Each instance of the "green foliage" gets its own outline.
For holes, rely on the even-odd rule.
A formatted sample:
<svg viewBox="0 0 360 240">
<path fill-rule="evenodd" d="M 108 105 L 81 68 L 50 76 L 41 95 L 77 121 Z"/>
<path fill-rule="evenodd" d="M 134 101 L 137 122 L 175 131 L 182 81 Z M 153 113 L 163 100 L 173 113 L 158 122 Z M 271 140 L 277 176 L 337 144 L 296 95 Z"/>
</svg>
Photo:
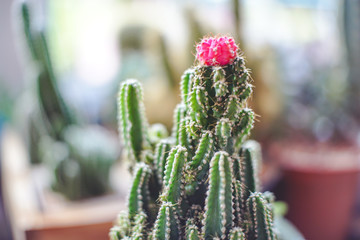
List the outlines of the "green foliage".
<svg viewBox="0 0 360 240">
<path fill-rule="evenodd" d="M 146 141 L 148 140 L 147 131 L 147 122 L 144 115 L 144 107 L 142 101 L 142 89 L 139 83 L 135 80 L 129 80 L 124 83 L 121 89 L 118 100 L 119 108 L 119 113 L 118 117 L 119 125 L 123 134 L 124 143 L 130 159 L 137 162 L 141 162 L 141 151 L 146 148 Z"/>
<path fill-rule="evenodd" d="M 28 50 L 28 65 L 34 79 L 37 96 L 36 106 L 31 110 L 28 127 L 28 148 L 32 163 L 44 163 L 53 173 L 52 188 L 72 200 L 81 199 L 104 194 L 110 191 L 109 176 L 110 169 L 118 156 L 117 141 L 108 131 L 98 126 L 82 125 L 74 116 L 65 102 L 58 88 L 57 80 L 53 69 L 44 26 L 35 26 L 34 13 L 29 0 L 18 0 L 15 4 L 19 19 L 22 36 Z M 137 109 L 137 105 L 131 109 Z"/>
<path fill-rule="evenodd" d="M 30 64 L 36 72 L 36 84 L 40 107 L 45 119 L 45 125 L 50 135 L 57 140 L 62 140 L 63 136 L 62 133 L 65 128 L 75 122 L 57 87 L 57 81 L 53 69 L 45 33 L 43 26 L 39 27 L 35 27 L 31 7 L 27 0 L 17 2 L 20 14 L 21 25 L 26 44 L 30 54 Z"/>
<path fill-rule="evenodd" d="M 360 2 L 351 0 L 341 0 L 343 10 L 342 15 L 343 19 L 342 20 L 343 25 L 341 30 L 343 30 L 343 36 L 345 47 L 346 52 L 348 73 L 347 72 L 348 84 L 349 84 L 348 89 L 347 105 L 350 115 L 353 115 L 358 121 L 360 118 L 360 111 L 357 103 L 358 103 L 360 99 L 359 94 L 360 86 L 359 82 L 360 74 L 360 44 L 359 46 L 360 38 Z"/>
<path fill-rule="evenodd" d="M 271 204 L 262 193 L 255 192 L 250 195 L 247 201 L 247 208 L 249 209 L 251 221 L 251 231 L 253 235 L 252 237 L 256 239 L 276 239 L 276 235 L 273 228 L 273 214 Z"/>
<path fill-rule="evenodd" d="M 133 182 L 128 201 L 128 210 L 122 213 L 123 218 L 110 231 L 111 239 L 137 239 L 132 231 L 138 224 L 135 220 L 138 214 L 145 216 L 145 223 L 140 226 L 142 239 L 277 239 L 273 226 L 272 199 L 266 194 L 259 192 L 260 148 L 256 142 L 246 140 L 253 126 L 255 114 L 247 106 L 246 101 L 252 92 L 249 75 L 242 57 L 238 56 L 232 64 L 221 66 L 208 66 L 198 65 L 186 71 L 182 77 L 181 86 L 182 101 L 174 110 L 174 127 L 170 137 L 165 137 L 154 145 L 148 142 L 149 131 L 144 113 L 140 84 L 132 79 L 124 82 L 120 88 L 118 106 L 120 132 L 132 162 L 137 162 Z"/>
<path fill-rule="evenodd" d="M 61 193 L 69 199 L 73 200 L 102 195 L 110 191 L 109 180 L 110 169 L 118 155 L 118 147 L 116 139 L 112 134 L 103 130 L 100 126 L 90 126 L 81 127 L 77 126 L 72 126 L 66 129 L 64 133 L 64 141 L 56 141 L 49 136 L 43 136 L 40 143 L 41 155 L 43 158 L 43 163 L 53 172 L 52 185 L 53 190 Z"/>
</svg>

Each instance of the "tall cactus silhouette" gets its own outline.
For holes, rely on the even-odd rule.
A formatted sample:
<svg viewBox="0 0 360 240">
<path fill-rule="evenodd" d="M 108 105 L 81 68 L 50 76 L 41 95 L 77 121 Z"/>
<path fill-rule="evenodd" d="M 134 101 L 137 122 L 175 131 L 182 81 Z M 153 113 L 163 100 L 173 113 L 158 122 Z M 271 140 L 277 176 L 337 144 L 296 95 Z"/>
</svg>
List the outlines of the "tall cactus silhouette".
<svg viewBox="0 0 360 240">
<path fill-rule="evenodd" d="M 110 238 L 114 240 L 121 239 L 277 239 L 273 226 L 272 193 L 260 193 L 258 174 L 261 165 L 258 142 L 246 140 L 253 126 L 255 115 L 247 106 L 246 100 L 252 93 L 251 79 L 239 49 L 231 37 L 222 36 L 205 38 L 197 45 L 197 65 L 185 71 L 181 81 L 181 101 L 174 111 L 174 125 L 171 136 L 154 142 L 149 136 L 142 100 L 142 90 L 140 84 L 134 79 L 126 81 L 121 85 L 118 102 L 119 112 L 119 128 L 131 161 L 135 163 L 134 179 L 128 200 L 128 210 L 119 214 L 117 223 L 110 231 Z"/>
<path fill-rule="evenodd" d="M 31 74 L 26 73 L 36 89 L 36 96 L 34 106 L 29 115 L 30 122 L 28 126 L 29 144 L 29 150 L 32 163 L 43 163 L 53 172 L 52 183 L 53 190 L 61 193 L 69 199 L 74 200 L 97 196 L 109 192 L 111 188 L 109 180 L 110 168 L 117 159 L 118 155 L 116 138 L 104 128 L 94 125 L 86 124 L 76 118 L 74 113 L 66 102 L 58 86 L 57 78 L 53 68 L 45 30 L 43 22 L 34 20 L 37 15 L 35 5 L 28 0 L 16 0 L 14 8 L 17 14 L 18 25 L 27 55 L 27 64 Z"/>
<path fill-rule="evenodd" d="M 29 63 L 36 73 L 36 86 L 38 95 L 39 103 L 43 116 L 46 120 L 45 125 L 50 135 L 57 140 L 62 140 L 63 138 L 62 131 L 68 126 L 74 123 L 74 117 L 71 113 L 58 89 L 56 76 L 55 76 L 48 48 L 44 26 L 35 27 L 34 24 L 33 14 L 31 12 L 30 5 L 27 0 L 18 0 L 16 3 L 20 17 L 22 30 L 29 53 Z"/>
</svg>

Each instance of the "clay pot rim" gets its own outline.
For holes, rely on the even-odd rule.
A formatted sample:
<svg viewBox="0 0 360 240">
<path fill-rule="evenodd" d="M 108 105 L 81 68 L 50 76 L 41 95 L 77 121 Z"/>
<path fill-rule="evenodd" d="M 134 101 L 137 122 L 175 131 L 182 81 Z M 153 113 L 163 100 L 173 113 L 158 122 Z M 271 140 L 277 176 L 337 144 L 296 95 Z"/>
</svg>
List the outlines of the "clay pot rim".
<svg viewBox="0 0 360 240">
<path fill-rule="evenodd" d="M 356 146 L 339 144 L 339 145 L 324 143 L 318 143 L 290 141 L 278 141 L 273 143 L 269 147 L 269 156 L 282 170 L 295 172 L 324 174 L 328 175 L 331 174 L 354 173 L 360 173 L 360 148 Z M 330 154 L 326 157 L 330 161 L 323 160 L 322 156 L 325 154 Z M 305 155 L 302 156 L 297 156 L 296 153 Z M 354 156 L 349 160 L 348 156 Z M 302 158 L 307 160 L 300 161 Z M 344 156 L 346 160 L 343 161 Z"/>
<path fill-rule="evenodd" d="M 360 166 L 352 168 L 321 168 L 317 168 L 313 166 L 297 166 L 289 164 L 284 163 L 280 163 L 280 167 L 282 171 L 291 172 L 301 173 L 306 174 L 313 174 L 330 175 L 347 174 L 351 173 L 355 174 L 359 174 L 360 172 Z"/>
</svg>

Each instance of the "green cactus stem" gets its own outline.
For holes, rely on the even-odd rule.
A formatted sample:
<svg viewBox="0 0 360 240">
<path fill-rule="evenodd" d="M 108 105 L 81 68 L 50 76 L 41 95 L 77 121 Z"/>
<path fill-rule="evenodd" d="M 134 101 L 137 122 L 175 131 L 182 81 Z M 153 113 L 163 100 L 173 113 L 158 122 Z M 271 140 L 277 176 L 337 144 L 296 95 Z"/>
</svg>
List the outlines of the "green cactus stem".
<svg viewBox="0 0 360 240">
<path fill-rule="evenodd" d="M 254 192 L 259 191 L 258 172 L 258 160 L 255 156 L 254 149 L 255 146 L 251 146 L 251 143 L 245 142 L 239 153 L 242 163 L 240 173 L 241 181 L 246 187 L 246 189 L 244 193 L 244 198 L 247 199 L 250 195 L 250 194 Z"/>
<path fill-rule="evenodd" d="M 131 161 L 141 162 L 141 157 L 142 151 L 147 148 L 148 144 L 147 127 L 147 121 L 145 117 L 144 112 L 142 89 L 139 83 L 135 80 L 129 80 L 123 83 L 122 83 L 118 99 L 118 105 L 119 113 L 118 117 L 119 125 L 119 129 L 129 157 Z"/>
<path fill-rule="evenodd" d="M 186 148 L 181 146 L 177 146 L 172 149 L 167 159 L 167 163 L 165 171 L 164 182 L 164 186 L 166 186 L 163 191 L 163 200 L 175 204 L 180 203 L 182 194 L 184 196 L 184 167 L 187 157 L 187 153 Z"/>
<path fill-rule="evenodd" d="M 149 195 L 148 184 L 151 172 L 150 168 L 145 164 L 143 163 L 139 163 L 135 172 L 135 176 L 132 187 L 130 193 L 128 203 L 129 213 L 129 217 L 131 218 L 141 211 L 142 211 L 148 208 Z"/>
<path fill-rule="evenodd" d="M 116 223 L 117 225 L 110 229 L 110 231 L 109 235 L 111 240 L 122 239 L 123 239 L 128 236 L 131 232 L 131 227 L 129 219 L 127 212 L 122 212 L 118 214 Z"/>
<path fill-rule="evenodd" d="M 157 146 L 155 152 L 155 160 L 156 168 L 155 168 L 158 180 L 160 185 L 162 185 L 165 172 L 166 162 L 167 164 L 167 158 L 171 149 L 171 143 L 169 140 L 165 139 L 161 141 L 160 141 Z"/>
<path fill-rule="evenodd" d="M 144 118 L 139 83 L 134 80 L 127 80 L 120 89 L 119 108 L 120 129 L 129 151 L 132 152 L 134 162 L 145 164 L 150 169 L 149 174 L 157 179 L 155 183 L 159 185 L 159 190 L 149 194 L 144 190 L 146 183 L 143 173 L 135 172 L 134 183 L 130 193 L 128 213 L 130 226 L 136 225 L 134 217 L 142 211 L 146 213 L 145 230 L 141 232 L 143 239 L 187 239 L 191 240 L 224 239 L 265 239 L 277 239 L 273 228 L 272 205 L 272 195 L 260 193 L 258 175 L 260 167 L 260 147 L 256 142 L 247 140 L 254 123 L 255 115 L 245 102 L 252 92 L 249 73 L 244 64 L 244 60 L 232 38 L 226 37 L 218 38 L 205 38 L 197 47 L 197 56 L 198 64 L 184 73 L 181 80 L 181 100 L 174 112 L 174 125 L 170 137 L 164 136 L 163 140 L 158 140 L 156 145 L 145 146 L 147 131 L 144 127 Z M 138 239 L 128 234 L 129 225 L 127 221 L 122 228 L 112 228 L 109 235 L 114 239 Z M 153 162 L 139 157 L 144 150 L 153 156 Z M 135 126 L 136 131 L 131 132 L 129 125 Z M 128 109 L 130 104 L 133 108 L 132 115 Z M 129 90 L 133 91 L 129 102 Z M 155 182 L 149 182 L 149 189 Z M 148 205 L 150 209 L 143 208 Z"/>
<path fill-rule="evenodd" d="M 215 237 L 225 237 L 232 225 L 233 216 L 232 195 L 232 171 L 231 160 L 226 152 L 217 152 L 212 159 L 210 164 L 209 189 L 207 195 L 205 206 L 205 216 L 204 227 L 203 231 L 206 239 L 212 239 Z"/>
<path fill-rule="evenodd" d="M 252 233 L 252 237 L 259 240 L 263 239 L 267 239 L 271 240 L 276 239 L 276 235 L 273 228 L 273 215 L 271 207 L 264 194 L 257 192 L 251 194 L 248 200 L 247 205 L 249 211 L 251 216 L 252 228 L 253 229 Z"/>
<path fill-rule="evenodd" d="M 163 240 L 174 239 L 181 239 L 181 233 L 179 217 L 175 207 L 174 208 L 174 204 L 168 202 L 164 202 L 161 206 L 159 210 L 159 213 L 154 226 L 152 234 L 153 239 Z"/>
</svg>

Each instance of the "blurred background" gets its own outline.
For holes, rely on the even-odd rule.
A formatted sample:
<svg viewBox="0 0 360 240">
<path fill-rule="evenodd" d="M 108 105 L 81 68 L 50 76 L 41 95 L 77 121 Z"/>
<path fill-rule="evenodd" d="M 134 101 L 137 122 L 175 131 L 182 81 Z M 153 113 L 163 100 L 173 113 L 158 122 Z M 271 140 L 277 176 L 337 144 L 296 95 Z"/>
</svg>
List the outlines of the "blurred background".
<svg viewBox="0 0 360 240">
<path fill-rule="evenodd" d="M 137 78 L 143 83 L 146 114 L 150 123 L 161 123 L 171 130 L 173 110 L 179 99 L 179 83 L 182 73 L 194 63 L 195 45 L 204 36 L 224 34 L 233 36 L 246 56 L 247 67 L 251 69 L 255 87 L 253 96 L 249 104 L 259 115 L 251 136 L 262 144 L 264 164 L 262 178 L 264 190 L 274 191 L 278 199 L 287 202 L 287 216 L 304 235 L 308 239 L 360 239 L 360 105 L 360 0 L 205 0 L 201 1 L 129 0 L 18 0 L 1 0 L 0 5 L 0 168 L 1 172 L 0 239 L 107 239 L 108 230 L 119 211 L 124 208 L 130 178 L 121 154 L 121 145 L 117 136 L 116 98 L 119 84 L 127 78 Z"/>
</svg>

